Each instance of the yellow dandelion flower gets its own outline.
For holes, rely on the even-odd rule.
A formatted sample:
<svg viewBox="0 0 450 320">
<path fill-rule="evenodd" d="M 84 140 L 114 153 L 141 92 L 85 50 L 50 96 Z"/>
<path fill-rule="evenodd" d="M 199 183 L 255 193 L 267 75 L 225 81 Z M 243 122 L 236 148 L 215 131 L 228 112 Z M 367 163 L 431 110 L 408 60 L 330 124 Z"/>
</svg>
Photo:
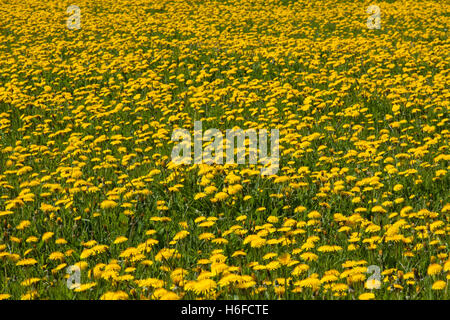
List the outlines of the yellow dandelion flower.
<svg viewBox="0 0 450 320">
<path fill-rule="evenodd" d="M 32 258 L 27 258 L 29 259 L 23 259 L 17 262 L 16 265 L 19 266 L 27 266 L 37 264 L 37 260 L 36 260 Z"/>
<path fill-rule="evenodd" d="M 112 292 L 113 291 L 107 292 L 100 297 L 100 300 L 127 300 L 128 298 L 128 294 L 123 291 L 122 291 L 118 290 L 120 291 Z"/>
<path fill-rule="evenodd" d="M 302 213 L 306 211 L 307 209 L 307 208 L 303 206 L 299 206 L 294 209 L 294 213 Z"/>
<path fill-rule="evenodd" d="M 108 209 L 117 207 L 118 205 L 115 201 L 111 200 L 104 200 L 100 205 L 101 208 L 104 209 Z"/>
<path fill-rule="evenodd" d="M 427 274 L 432 276 L 441 273 L 442 269 L 443 269 L 441 265 L 437 264 L 430 264 L 427 270 Z"/>
<path fill-rule="evenodd" d="M 359 295 L 358 299 L 361 300 L 370 300 L 375 299 L 375 297 L 374 293 L 364 293 L 360 295 Z"/>
<path fill-rule="evenodd" d="M 27 279 L 21 282 L 21 285 L 24 286 L 31 286 L 31 285 L 40 281 L 42 280 L 39 278 L 30 278 L 28 279 Z"/>
<path fill-rule="evenodd" d="M 58 251 L 54 252 L 52 252 L 49 256 L 49 260 L 58 260 L 60 261 L 64 259 L 65 255 L 62 253 Z"/>
<path fill-rule="evenodd" d="M 47 232 L 43 234 L 42 237 L 42 241 L 45 241 L 51 238 L 54 234 L 53 232 Z"/>
<path fill-rule="evenodd" d="M 113 243 L 115 244 L 119 244 L 124 242 L 128 240 L 129 239 L 123 236 L 120 236 L 116 238 Z"/>
<path fill-rule="evenodd" d="M 445 281 L 439 280 L 435 282 L 434 283 L 432 286 L 432 290 L 441 290 L 445 289 L 445 288 L 447 284 Z"/>
<path fill-rule="evenodd" d="M 81 292 L 86 291 L 96 286 L 98 284 L 95 282 L 91 282 L 89 283 L 81 284 L 80 286 L 74 289 L 74 292 Z"/>
<path fill-rule="evenodd" d="M 193 289 L 196 294 L 203 294 L 208 293 L 214 290 L 216 290 L 215 289 L 217 285 L 215 281 L 211 279 L 204 279 L 195 283 Z"/>
</svg>

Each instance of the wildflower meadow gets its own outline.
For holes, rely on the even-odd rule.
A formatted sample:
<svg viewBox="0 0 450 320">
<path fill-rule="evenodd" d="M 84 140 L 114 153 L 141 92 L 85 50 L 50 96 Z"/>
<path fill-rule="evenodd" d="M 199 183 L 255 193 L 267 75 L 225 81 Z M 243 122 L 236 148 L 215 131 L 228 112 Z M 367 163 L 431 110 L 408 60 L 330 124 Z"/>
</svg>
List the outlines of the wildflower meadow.
<svg viewBox="0 0 450 320">
<path fill-rule="evenodd" d="M 449 2 L 437 0 L 394 1 L 306 0 L 0 0 L 0 300 L 227 299 L 317 299 L 321 300 L 450 299 L 450 149 L 450 79 Z"/>
</svg>

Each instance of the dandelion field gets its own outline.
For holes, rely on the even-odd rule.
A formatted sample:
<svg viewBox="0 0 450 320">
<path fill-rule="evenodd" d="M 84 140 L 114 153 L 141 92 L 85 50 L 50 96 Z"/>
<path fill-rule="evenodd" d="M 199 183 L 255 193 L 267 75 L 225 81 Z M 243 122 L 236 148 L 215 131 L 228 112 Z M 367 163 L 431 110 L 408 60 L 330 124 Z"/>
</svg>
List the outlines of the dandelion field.
<svg viewBox="0 0 450 320">
<path fill-rule="evenodd" d="M 450 3 L 446 1 L 293 1 L 231 0 L 227 1 L 137 0 L 67 1 L 1 0 L 0 39 L 0 299 L 446 299 L 450 299 L 449 103 L 450 99 L 449 36 Z M 203 128 L 280 129 L 280 167 L 276 175 L 260 176 L 261 164 L 175 165 L 171 160 L 172 132 L 179 127 L 193 131 L 194 121 L 203 121 Z M 66 27 L 67 7 L 74 3 L 81 9 L 81 29 L 73 30 Z M 381 12 L 381 29 L 370 29 L 366 24 L 369 5 L 377 5 Z M 68 283 L 78 269 L 81 283 L 71 288 Z"/>
</svg>

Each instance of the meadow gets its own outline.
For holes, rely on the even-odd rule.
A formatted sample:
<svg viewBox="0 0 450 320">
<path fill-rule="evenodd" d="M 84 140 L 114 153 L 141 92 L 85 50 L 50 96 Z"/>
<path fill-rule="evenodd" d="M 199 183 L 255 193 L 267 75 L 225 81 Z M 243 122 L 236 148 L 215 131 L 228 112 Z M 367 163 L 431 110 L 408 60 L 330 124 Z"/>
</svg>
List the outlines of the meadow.
<svg viewBox="0 0 450 320">
<path fill-rule="evenodd" d="M 429 1 L 193 0 L 79 0 L 75 1 L 0 0 L 0 259 L 0 299 L 372 299 L 450 299 L 450 182 L 449 171 L 450 45 L 449 36 L 450 2 Z M 279 130 L 279 171 L 274 175 L 260 176 L 261 164 L 175 164 L 171 159 L 173 131 L 180 128 L 193 132 L 194 121 L 202 121 L 204 130 L 212 127 L 224 131 L 231 128 Z M 368 6 L 379 6 L 381 28 L 368 28 Z M 68 28 L 69 5 L 80 7 L 80 28 Z"/>
</svg>

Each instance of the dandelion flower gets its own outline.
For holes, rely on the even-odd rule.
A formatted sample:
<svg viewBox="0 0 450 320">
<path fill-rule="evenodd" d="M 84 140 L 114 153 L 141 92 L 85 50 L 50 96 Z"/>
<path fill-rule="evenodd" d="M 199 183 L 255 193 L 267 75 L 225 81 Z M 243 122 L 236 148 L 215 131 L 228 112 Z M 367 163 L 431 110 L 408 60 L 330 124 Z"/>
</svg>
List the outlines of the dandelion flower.
<svg viewBox="0 0 450 320">
<path fill-rule="evenodd" d="M 446 282 L 441 280 L 439 280 L 435 282 L 434 283 L 432 286 L 432 290 L 443 290 L 446 286 Z"/>
<path fill-rule="evenodd" d="M 442 270 L 443 269 L 441 265 L 437 264 L 430 264 L 427 270 L 427 274 L 432 276 L 435 275 L 439 274 Z"/>
<path fill-rule="evenodd" d="M 361 300 L 370 300 L 375 299 L 375 297 L 374 293 L 364 293 L 360 295 L 359 295 L 358 299 Z"/>
</svg>

